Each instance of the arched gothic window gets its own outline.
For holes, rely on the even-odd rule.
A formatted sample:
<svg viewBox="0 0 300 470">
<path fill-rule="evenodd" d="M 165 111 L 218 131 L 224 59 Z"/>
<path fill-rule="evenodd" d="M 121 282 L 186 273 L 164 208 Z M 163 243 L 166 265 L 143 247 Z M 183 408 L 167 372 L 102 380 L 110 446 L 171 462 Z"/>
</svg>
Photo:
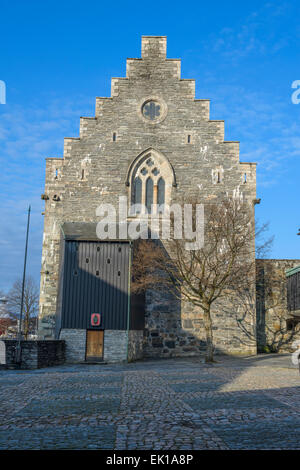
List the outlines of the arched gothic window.
<svg viewBox="0 0 300 470">
<path fill-rule="evenodd" d="M 140 213 L 160 213 L 164 212 L 164 204 L 170 204 L 172 185 L 175 185 L 175 177 L 173 169 L 167 159 L 161 154 L 153 150 L 141 154 L 134 162 L 129 170 L 127 178 L 128 184 L 130 191 L 131 211 L 131 215 L 136 215 Z M 141 207 L 134 207 L 137 205 Z"/>
</svg>

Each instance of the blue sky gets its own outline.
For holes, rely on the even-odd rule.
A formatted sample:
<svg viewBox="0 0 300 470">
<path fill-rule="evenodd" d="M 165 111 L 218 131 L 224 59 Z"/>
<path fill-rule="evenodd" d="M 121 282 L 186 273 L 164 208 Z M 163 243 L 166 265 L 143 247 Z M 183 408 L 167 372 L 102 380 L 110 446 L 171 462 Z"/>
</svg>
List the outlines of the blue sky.
<svg viewBox="0 0 300 470">
<path fill-rule="evenodd" d="M 7 89 L 7 103 L 0 106 L 0 161 L 1 167 L 0 190 L 0 289 L 7 290 L 16 278 L 21 277 L 24 249 L 27 205 L 32 204 L 32 218 L 28 264 L 28 272 L 39 280 L 43 219 L 43 202 L 39 199 L 44 187 L 45 157 L 62 156 L 64 136 L 79 136 L 79 116 L 94 116 L 95 96 L 110 96 L 110 77 L 125 76 L 125 57 L 140 57 L 141 35 L 168 35 L 168 58 L 182 58 L 182 78 L 196 78 L 196 98 L 211 98 L 211 119 L 225 119 L 225 140 L 240 140 L 241 161 L 257 161 L 257 196 L 263 200 L 257 210 L 258 220 L 270 222 L 270 235 L 275 234 L 272 258 L 300 258 L 300 238 L 296 234 L 300 224 L 299 207 L 300 145 L 300 105 L 291 104 L 292 82 L 300 78 L 300 47 L 299 2 L 228 1 L 148 2 L 55 1 L 0 1 L 0 80 L 5 81 Z"/>
</svg>

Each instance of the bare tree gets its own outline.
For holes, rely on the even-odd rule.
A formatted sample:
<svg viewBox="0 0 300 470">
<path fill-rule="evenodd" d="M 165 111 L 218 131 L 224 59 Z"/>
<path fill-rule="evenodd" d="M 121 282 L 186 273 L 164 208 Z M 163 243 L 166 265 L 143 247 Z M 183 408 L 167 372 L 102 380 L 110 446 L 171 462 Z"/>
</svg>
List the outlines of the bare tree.
<svg viewBox="0 0 300 470">
<path fill-rule="evenodd" d="M 13 320 L 11 317 L 7 308 L 7 299 L 4 292 L 0 289 L 0 336 L 6 334 L 8 327 L 12 325 Z"/>
<path fill-rule="evenodd" d="M 159 241 L 153 242 L 150 249 L 148 240 L 140 240 L 135 251 L 133 266 L 133 273 L 134 277 L 133 290 L 138 292 L 151 287 L 171 290 L 178 298 L 192 303 L 199 311 L 199 316 L 203 317 L 206 340 L 206 362 L 213 362 L 214 345 L 213 340 L 213 325 L 211 312 L 212 306 L 217 300 L 223 297 L 228 297 L 237 290 L 241 291 L 255 288 L 255 238 L 254 209 L 252 204 L 231 199 L 227 199 L 217 203 L 205 205 L 204 228 L 204 243 L 202 247 L 191 250 L 186 248 L 186 240 L 172 237 L 164 245 Z M 196 212 L 195 207 L 202 202 L 195 199 L 184 202 L 191 204 L 194 209 L 193 214 L 193 226 L 196 227 Z M 271 242 L 267 241 L 264 246 Z"/>
<path fill-rule="evenodd" d="M 23 315 L 23 319 L 22 330 L 24 334 L 25 339 L 27 340 L 30 329 L 32 319 L 36 318 L 38 313 L 38 309 L 39 291 L 38 286 L 33 278 L 29 276 L 26 280 L 25 285 L 24 292 Z M 20 313 L 21 306 L 22 288 L 22 280 L 18 279 L 10 290 L 7 295 L 8 303 L 8 307 L 11 314 L 18 318 Z"/>
<path fill-rule="evenodd" d="M 8 328 L 12 323 L 12 319 L 8 311 L 7 306 L 7 299 L 5 295 L 4 291 L 0 290 L 0 336 L 6 334 Z"/>
</svg>

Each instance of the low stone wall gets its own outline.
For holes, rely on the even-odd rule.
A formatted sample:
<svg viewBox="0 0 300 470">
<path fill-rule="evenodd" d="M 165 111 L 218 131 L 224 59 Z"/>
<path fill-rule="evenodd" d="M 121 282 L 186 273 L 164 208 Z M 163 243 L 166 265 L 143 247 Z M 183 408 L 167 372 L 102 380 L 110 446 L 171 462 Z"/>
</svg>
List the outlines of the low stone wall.
<svg viewBox="0 0 300 470">
<path fill-rule="evenodd" d="M 6 339 L 8 340 L 2 340 L 2 346 L 5 345 L 5 361 L 2 361 L 2 367 L 11 368 L 34 369 L 64 364 L 65 360 L 65 345 L 64 341 L 54 340 L 35 340 L 21 341 L 21 364 L 16 364 L 16 356 L 17 340 Z"/>
<path fill-rule="evenodd" d="M 65 360 L 65 342 L 58 340 L 47 340 L 43 341 L 39 340 L 41 341 L 37 341 L 38 353 L 38 368 L 64 364 Z"/>
</svg>

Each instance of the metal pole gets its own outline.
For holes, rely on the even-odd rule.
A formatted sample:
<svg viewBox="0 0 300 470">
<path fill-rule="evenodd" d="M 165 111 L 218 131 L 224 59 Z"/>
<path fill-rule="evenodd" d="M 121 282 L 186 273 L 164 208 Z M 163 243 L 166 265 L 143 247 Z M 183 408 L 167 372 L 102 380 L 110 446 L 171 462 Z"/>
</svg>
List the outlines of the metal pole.
<svg viewBox="0 0 300 470">
<path fill-rule="evenodd" d="M 29 232 L 30 218 L 31 206 L 29 206 L 28 211 L 27 225 L 26 240 L 25 248 L 24 263 L 23 275 L 22 286 L 21 302 L 19 320 L 18 336 L 18 340 L 16 352 L 16 362 L 20 363 L 21 361 L 21 351 L 22 329 L 22 318 L 23 314 L 24 296 L 25 285 L 26 273 L 27 253 L 28 247 L 28 238 Z"/>
<path fill-rule="evenodd" d="M 131 298 L 131 291 L 130 293 L 131 287 L 131 276 L 132 256 L 132 244 L 133 243 L 129 242 L 129 257 L 128 276 L 128 293 L 127 312 L 127 348 L 126 346 L 127 352 L 127 361 L 128 363 L 129 343 L 129 336 L 130 318 Z"/>
</svg>

